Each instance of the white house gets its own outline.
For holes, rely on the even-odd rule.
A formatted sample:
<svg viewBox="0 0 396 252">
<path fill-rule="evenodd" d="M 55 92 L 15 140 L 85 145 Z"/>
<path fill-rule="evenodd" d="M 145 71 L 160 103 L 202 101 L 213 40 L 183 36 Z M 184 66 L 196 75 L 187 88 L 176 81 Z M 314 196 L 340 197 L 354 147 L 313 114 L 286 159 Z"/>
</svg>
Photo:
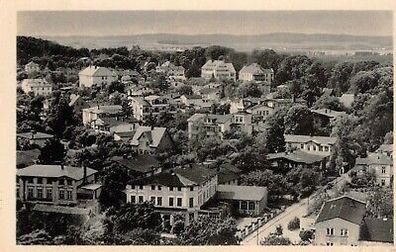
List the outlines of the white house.
<svg viewBox="0 0 396 252">
<path fill-rule="evenodd" d="M 36 63 L 31 61 L 30 63 L 29 61 L 29 63 L 25 65 L 25 71 L 28 73 L 39 72 L 40 70 L 40 66 Z"/>
<path fill-rule="evenodd" d="M 232 63 L 226 63 L 222 60 L 209 60 L 202 66 L 201 71 L 201 77 L 205 79 L 209 79 L 213 78 L 218 79 L 223 79 L 236 80 L 236 72 L 234 67 Z"/>
<path fill-rule="evenodd" d="M 27 93 L 32 92 L 37 96 L 38 95 L 47 96 L 51 94 L 52 94 L 53 88 L 52 90 L 52 85 L 45 79 L 24 79 L 21 84 L 21 87 L 23 91 L 27 94 Z"/>
<path fill-rule="evenodd" d="M 318 136 L 296 135 L 286 134 L 284 135 L 286 146 L 290 149 L 299 149 L 306 152 L 319 155 L 330 156 L 332 152 L 334 144 L 336 143 L 337 138 L 333 137 Z"/>
<path fill-rule="evenodd" d="M 79 72 L 79 87 L 82 88 L 90 88 L 93 86 L 99 86 L 104 87 L 117 80 L 118 77 L 110 70 L 108 68 L 95 66 L 90 66 Z"/>
<path fill-rule="evenodd" d="M 274 79 L 274 72 L 272 68 L 270 69 L 266 69 L 262 68 L 259 64 L 255 63 L 254 63 L 247 66 L 244 66 L 239 72 L 239 80 L 246 81 L 265 81 L 271 84 Z"/>
</svg>

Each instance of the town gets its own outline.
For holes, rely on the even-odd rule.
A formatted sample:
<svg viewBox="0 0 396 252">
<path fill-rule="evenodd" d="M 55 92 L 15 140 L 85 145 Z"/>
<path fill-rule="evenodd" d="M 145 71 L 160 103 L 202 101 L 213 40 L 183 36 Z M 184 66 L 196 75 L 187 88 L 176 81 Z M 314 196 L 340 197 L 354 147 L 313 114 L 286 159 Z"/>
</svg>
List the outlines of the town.
<svg viewBox="0 0 396 252">
<path fill-rule="evenodd" d="M 325 60 L 315 56 L 290 55 L 269 49 L 241 52 L 222 46 L 195 47 L 176 52 L 143 50 L 138 46 L 100 49 L 74 48 L 39 38 L 17 36 L 17 160 L 16 165 L 17 243 L 23 245 L 39 244 L 48 245 L 287 245 L 349 246 L 393 245 L 393 62 L 364 60 Z"/>
</svg>

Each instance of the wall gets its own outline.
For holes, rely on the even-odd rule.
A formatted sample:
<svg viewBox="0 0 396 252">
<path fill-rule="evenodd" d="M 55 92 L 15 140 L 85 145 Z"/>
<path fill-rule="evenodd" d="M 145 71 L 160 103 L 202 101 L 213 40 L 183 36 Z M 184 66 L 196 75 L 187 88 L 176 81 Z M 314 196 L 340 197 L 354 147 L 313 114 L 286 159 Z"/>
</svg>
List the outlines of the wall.
<svg viewBox="0 0 396 252">
<path fill-rule="evenodd" d="M 315 241 L 314 241 L 316 245 L 326 245 L 327 242 L 331 242 L 335 245 L 358 245 L 360 226 L 356 224 L 349 222 L 339 218 L 334 219 L 318 223 L 315 226 L 316 231 L 315 232 Z M 342 228 L 348 229 L 348 236 L 343 238 L 340 234 Z M 334 236 L 327 236 L 327 228 L 334 228 Z"/>
</svg>

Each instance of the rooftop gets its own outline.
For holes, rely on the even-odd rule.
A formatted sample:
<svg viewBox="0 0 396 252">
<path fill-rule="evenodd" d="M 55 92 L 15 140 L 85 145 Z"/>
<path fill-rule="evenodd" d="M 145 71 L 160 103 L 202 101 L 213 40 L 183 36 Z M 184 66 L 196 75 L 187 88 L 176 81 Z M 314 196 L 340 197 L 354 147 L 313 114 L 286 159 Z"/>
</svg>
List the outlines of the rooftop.
<svg viewBox="0 0 396 252">
<path fill-rule="evenodd" d="M 370 165 L 375 164 L 392 165 L 393 163 L 393 162 L 392 158 L 382 153 L 369 153 L 369 155 L 365 158 L 356 158 L 356 162 L 354 162 L 358 165 Z"/>
<path fill-rule="evenodd" d="M 284 134 L 285 140 L 285 142 L 304 143 L 306 143 L 312 141 L 321 144 L 325 144 L 334 145 L 337 140 L 337 138 L 335 137 L 319 136 L 299 135 Z"/>
<path fill-rule="evenodd" d="M 271 161 L 279 159 L 285 159 L 296 163 L 313 164 L 319 162 L 320 162 L 326 157 L 319 155 L 317 155 L 309 153 L 299 150 L 294 150 L 296 151 L 288 152 L 271 153 L 267 155 L 267 161 Z"/>
<path fill-rule="evenodd" d="M 122 106 L 120 105 L 98 105 L 88 108 L 84 109 L 84 111 L 88 111 L 93 113 L 102 114 L 117 114 L 121 112 L 122 112 Z"/>
<path fill-rule="evenodd" d="M 46 139 L 53 138 L 53 135 L 45 133 L 39 132 L 26 132 L 22 133 L 18 133 L 17 136 L 18 137 L 32 139 Z"/>
<path fill-rule="evenodd" d="M 146 126 L 139 126 L 136 130 L 136 131 L 130 143 L 135 146 L 139 145 L 139 140 L 145 133 L 147 137 L 151 139 L 150 147 L 157 147 L 160 143 L 166 132 L 166 128 L 162 127 L 153 127 L 153 128 Z"/>
<path fill-rule="evenodd" d="M 266 196 L 267 192 L 267 188 L 265 187 L 248 186 L 226 185 L 218 185 L 218 191 L 217 191 L 219 199 L 234 200 L 243 200 L 260 201 L 262 198 Z"/>
<path fill-rule="evenodd" d="M 153 169 L 161 166 L 161 164 L 157 159 L 152 156 L 146 155 L 139 155 L 136 157 L 131 158 L 117 157 L 113 158 L 113 162 L 114 161 L 123 166 L 131 170 L 143 173 L 151 172 Z"/>
<path fill-rule="evenodd" d="M 369 218 L 365 218 L 364 223 L 361 228 L 360 233 L 360 237 L 359 239 L 364 241 L 381 242 L 393 243 L 393 235 L 394 230 L 393 225 L 393 219 L 389 219 Z"/>
<path fill-rule="evenodd" d="M 242 73 L 250 73 L 254 75 L 269 73 L 273 73 L 273 69 L 266 69 L 262 68 L 259 64 L 255 63 L 253 63 L 247 66 L 245 66 L 239 71 L 240 75 Z"/>
<path fill-rule="evenodd" d="M 103 67 L 94 66 L 90 66 L 79 72 L 79 75 L 96 76 L 113 76 L 114 74 L 112 71 L 107 68 Z"/>
<path fill-rule="evenodd" d="M 38 177 L 47 177 L 54 178 L 67 177 L 71 178 L 75 180 L 80 180 L 84 178 L 84 169 L 81 167 L 64 166 L 62 170 L 62 165 L 49 165 L 36 164 L 23 168 L 17 170 L 17 176 Z M 87 177 L 98 172 L 93 169 L 87 167 Z"/>
</svg>

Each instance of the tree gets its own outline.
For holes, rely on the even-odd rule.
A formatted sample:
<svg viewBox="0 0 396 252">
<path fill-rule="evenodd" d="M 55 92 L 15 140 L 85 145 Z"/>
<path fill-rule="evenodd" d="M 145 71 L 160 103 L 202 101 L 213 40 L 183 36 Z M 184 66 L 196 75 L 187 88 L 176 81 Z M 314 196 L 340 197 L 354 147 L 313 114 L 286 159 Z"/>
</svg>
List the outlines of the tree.
<svg viewBox="0 0 396 252">
<path fill-rule="evenodd" d="M 57 138 L 53 138 L 49 140 L 48 140 L 46 144 L 41 148 L 40 154 L 38 158 L 41 164 L 53 164 L 61 162 L 63 162 L 65 155 L 65 149 L 63 144 Z"/>
<path fill-rule="evenodd" d="M 269 236 L 264 238 L 264 239 L 260 241 L 260 245 L 267 245 L 273 246 L 286 245 L 290 245 L 291 243 L 290 239 L 282 236 L 279 236 L 275 234 L 270 234 Z"/>
<path fill-rule="evenodd" d="M 267 119 L 266 123 L 267 127 L 264 133 L 258 136 L 258 140 L 262 140 L 262 145 L 265 145 L 266 152 L 268 153 L 281 152 L 285 150 L 285 141 L 284 137 L 285 129 L 284 118 L 287 113 L 287 109 L 278 109 L 271 115 Z"/>
<path fill-rule="evenodd" d="M 260 88 L 257 83 L 253 82 L 247 82 L 249 83 L 244 83 L 238 88 L 239 94 L 239 96 L 243 98 L 248 97 L 261 97 L 262 93 L 262 92 Z"/>
<path fill-rule="evenodd" d="M 192 87 L 187 85 L 183 85 L 177 89 L 177 92 L 181 95 L 192 95 L 193 93 Z"/>
<path fill-rule="evenodd" d="M 313 236 L 314 234 L 312 230 L 303 230 L 305 231 L 301 231 L 299 234 L 300 237 L 303 242 L 311 242 L 313 240 Z"/>
<path fill-rule="evenodd" d="M 114 163 L 109 166 L 104 168 L 101 172 L 102 176 L 102 181 L 103 185 L 102 190 L 99 201 L 104 208 L 113 206 L 119 207 L 124 200 L 125 196 L 123 192 L 127 183 L 129 179 L 128 171 L 124 168 Z"/>
<path fill-rule="evenodd" d="M 108 94 L 111 94 L 117 91 L 117 92 L 121 93 L 125 93 L 125 84 L 122 83 L 118 81 L 113 81 L 115 82 L 110 83 L 108 87 L 107 86 L 107 90 Z"/>
<path fill-rule="evenodd" d="M 328 109 L 338 111 L 345 111 L 345 107 L 343 105 L 339 100 L 337 97 L 333 96 L 323 95 L 325 96 L 322 96 L 317 100 L 313 106 L 313 109 Z"/>
<path fill-rule="evenodd" d="M 20 245 L 48 245 L 53 244 L 53 240 L 51 236 L 44 230 L 36 230 L 32 232 L 31 233 L 20 236 L 17 239 L 17 244 Z"/>
<path fill-rule="evenodd" d="M 285 131 L 286 134 L 307 135 L 313 134 L 314 129 L 313 128 L 313 117 L 311 112 L 307 107 L 299 105 L 298 105 L 291 107 L 288 111 L 285 118 L 284 117 Z"/>
<path fill-rule="evenodd" d="M 367 207 L 369 215 L 380 218 L 386 217 L 388 218 L 392 218 L 393 214 L 393 189 L 391 188 L 384 188 L 378 187 L 374 189 L 374 191 L 369 195 L 368 202 L 368 207 Z"/>
<path fill-rule="evenodd" d="M 384 144 L 393 144 L 393 131 L 391 131 L 387 133 L 384 138 Z"/>
<path fill-rule="evenodd" d="M 288 230 L 292 231 L 296 230 L 300 228 L 300 219 L 297 217 L 293 218 L 288 224 L 288 227 L 287 225 Z"/>
<path fill-rule="evenodd" d="M 230 218 L 223 219 L 219 218 L 214 219 L 207 216 L 202 216 L 197 220 L 191 222 L 178 237 L 178 244 L 183 245 L 235 245 L 239 243 L 239 240 L 236 236 L 237 229 L 236 224 L 234 219 Z"/>
</svg>

